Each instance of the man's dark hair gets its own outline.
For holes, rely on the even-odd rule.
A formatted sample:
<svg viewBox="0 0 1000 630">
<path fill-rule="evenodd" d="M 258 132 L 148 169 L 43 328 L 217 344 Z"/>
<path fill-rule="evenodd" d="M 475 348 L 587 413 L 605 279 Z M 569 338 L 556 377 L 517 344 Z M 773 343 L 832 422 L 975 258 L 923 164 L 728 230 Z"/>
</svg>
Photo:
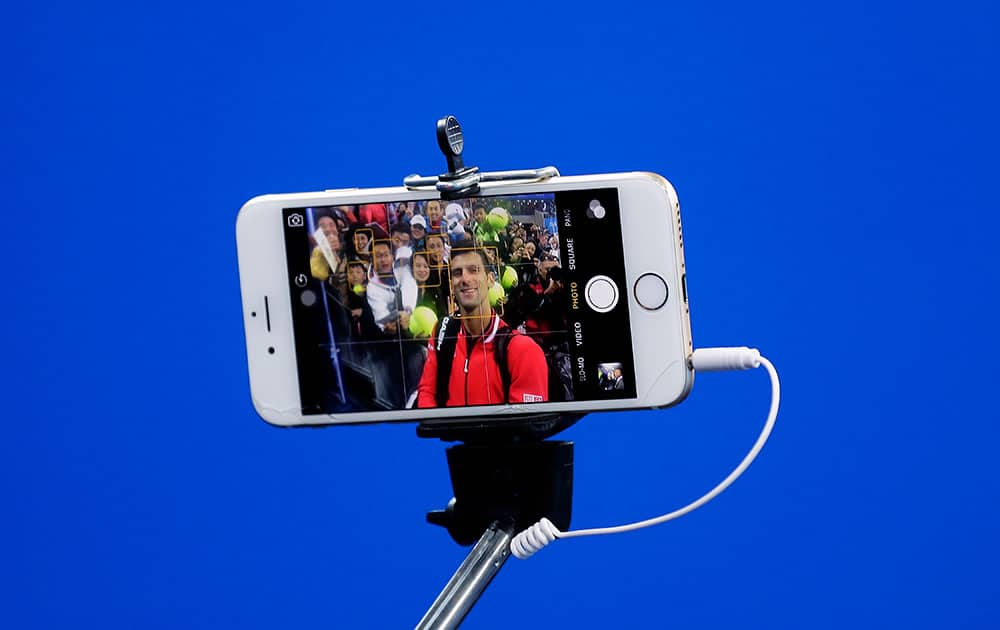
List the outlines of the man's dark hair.
<svg viewBox="0 0 1000 630">
<path fill-rule="evenodd" d="M 473 205 L 471 210 L 473 215 L 477 212 L 475 211 L 482 209 L 485 213 L 487 210 L 486 205 L 480 203 L 476 203 L 478 204 Z"/>
<path fill-rule="evenodd" d="M 491 263 L 484 249 L 476 245 L 475 241 L 468 239 L 464 239 L 452 245 L 451 260 L 454 261 L 455 257 L 473 253 L 477 254 L 480 258 L 484 268 L 488 269 Z"/>
<path fill-rule="evenodd" d="M 399 233 L 411 235 L 411 231 L 409 225 L 403 222 L 396 222 L 392 227 L 389 234 Z"/>
<path fill-rule="evenodd" d="M 374 253 L 374 248 L 381 245 L 389 248 L 391 254 L 392 247 L 390 242 L 386 240 L 376 240 L 372 241 L 371 248 L 372 253 Z"/>
</svg>

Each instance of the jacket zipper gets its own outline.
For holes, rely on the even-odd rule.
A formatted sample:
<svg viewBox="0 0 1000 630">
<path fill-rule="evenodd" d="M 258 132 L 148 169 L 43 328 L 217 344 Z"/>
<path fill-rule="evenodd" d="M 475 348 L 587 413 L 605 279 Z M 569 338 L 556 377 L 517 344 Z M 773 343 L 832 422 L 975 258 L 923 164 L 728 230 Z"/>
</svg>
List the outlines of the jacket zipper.
<svg viewBox="0 0 1000 630">
<path fill-rule="evenodd" d="M 466 337 L 466 355 L 464 365 L 464 387 L 465 405 L 469 406 L 468 393 L 469 365 L 472 353 L 477 340 Z"/>
<path fill-rule="evenodd" d="M 465 376 L 464 377 L 464 387 L 465 405 L 468 406 L 468 377 L 469 359 L 468 355 L 465 360 L 464 369 Z"/>
<path fill-rule="evenodd" d="M 469 364 L 472 352 L 473 352 L 476 345 L 481 342 L 483 343 L 484 361 L 486 356 L 485 338 L 481 335 L 469 343 L 467 339 L 466 349 L 467 353 L 465 358 L 464 367 L 464 387 L 465 405 L 469 406 L 468 395 Z"/>
</svg>

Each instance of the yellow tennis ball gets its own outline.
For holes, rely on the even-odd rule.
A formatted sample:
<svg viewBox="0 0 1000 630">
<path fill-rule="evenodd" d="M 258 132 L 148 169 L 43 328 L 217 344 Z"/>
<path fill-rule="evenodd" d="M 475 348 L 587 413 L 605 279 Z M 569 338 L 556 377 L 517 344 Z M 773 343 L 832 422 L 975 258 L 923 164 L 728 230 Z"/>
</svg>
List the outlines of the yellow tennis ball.
<svg viewBox="0 0 1000 630">
<path fill-rule="evenodd" d="M 517 273 L 512 266 L 506 266 L 501 276 L 501 284 L 504 289 L 509 289 L 517 285 L 518 279 Z"/>
<path fill-rule="evenodd" d="M 418 306 L 411 312 L 409 327 L 410 333 L 415 337 L 429 337 L 433 332 L 438 320 L 436 313 L 430 307 L 424 306 Z"/>
<path fill-rule="evenodd" d="M 509 222 L 509 213 L 503 207 L 496 207 L 491 210 L 487 216 L 487 221 L 492 229 L 497 232 L 505 228 Z"/>
<path fill-rule="evenodd" d="M 352 291 L 357 295 L 361 296 L 366 294 L 366 287 L 362 284 L 357 284 L 352 287 Z"/>
<path fill-rule="evenodd" d="M 502 286 L 498 283 L 494 283 L 488 290 L 488 295 L 491 306 L 496 306 L 499 301 L 504 298 L 505 292 Z"/>
</svg>

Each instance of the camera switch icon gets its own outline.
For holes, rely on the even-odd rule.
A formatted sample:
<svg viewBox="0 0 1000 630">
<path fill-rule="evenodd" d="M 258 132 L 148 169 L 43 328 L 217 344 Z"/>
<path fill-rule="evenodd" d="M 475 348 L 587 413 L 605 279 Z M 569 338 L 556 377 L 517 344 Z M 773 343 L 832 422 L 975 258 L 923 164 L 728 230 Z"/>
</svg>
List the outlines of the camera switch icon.
<svg viewBox="0 0 1000 630">
<path fill-rule="evenodd" d="M 302 227 L 304 223 L 304 220 L 302 215 L 298 213 L 295 213 L 288 216 L 287 223 L 289 227 Z"/>
<path fill-rule="evenodd" d="M 601 204 L 599 200 L 595 199 L 591 200 L 586 211 L 588 218 L 595 219 L 603 219 L 606 215 L 606 209 Z"/>
<path fill-rule="evenodd" d="M 294 277 L 294 283 L 297 287 L 302 288 L 306 286 L 308 282 L 308 278 L 304 273 L 300 273 Z"/>
</svg>

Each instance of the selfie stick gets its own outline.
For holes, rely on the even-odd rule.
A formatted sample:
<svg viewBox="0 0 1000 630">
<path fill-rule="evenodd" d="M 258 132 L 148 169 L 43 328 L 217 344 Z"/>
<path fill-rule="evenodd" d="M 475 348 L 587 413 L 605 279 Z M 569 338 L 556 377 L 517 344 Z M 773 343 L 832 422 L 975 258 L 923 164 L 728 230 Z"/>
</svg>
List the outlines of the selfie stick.
<svg viewBox="0 0 1000 630">
<path fill-rule="evenodd" d="M 546 517 L 563 531 L 570 526 L 572 499 L 573 443 L 545 440 L 574 424 L 583 414 L 536 414 L 534 415 L 423 421 L 417 427 L 417 437 L 440 439 L 447 442 L 461 442 L 446 451 L 454 495 L 445 509 L 428 512 L 427 522 L 445 527 L 456 542 L 462 545 L 475 545 L 416 627 L 421 630 L 458 627 L 510 555 L 510 544 L 514 535 Z M 516 171 L 482 172 L 476 167 L 465 167 L 461 156 L 465 141 L 456 117 L 449 116 L 438 120 L 437 127 L 438 144 L 448 160 L 448 172 L 438 176 L 410 175 L 403 180 L 410 190 L 436 189 L 445 200 L 477 194 L 485 182 L 538 181 L 560 175 L 555 167 Z"/>
</svg>

